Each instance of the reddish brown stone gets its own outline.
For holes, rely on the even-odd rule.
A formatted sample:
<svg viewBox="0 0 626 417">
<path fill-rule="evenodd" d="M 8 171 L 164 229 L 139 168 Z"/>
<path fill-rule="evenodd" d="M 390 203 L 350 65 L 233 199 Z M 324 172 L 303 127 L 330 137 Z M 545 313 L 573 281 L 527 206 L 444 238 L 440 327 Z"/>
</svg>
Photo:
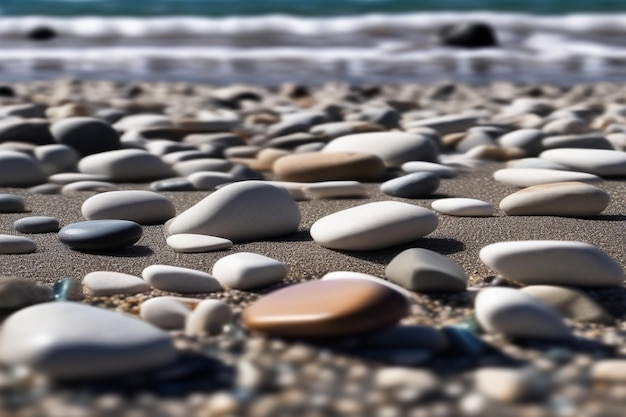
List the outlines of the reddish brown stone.
<svg viewBox="0 0 626 417">
<path fill-rule="evenodd" d="M 339 152 L 335 153 L 307 153 L 290 155 L 277 159 L 272 168 L 279 178 L 286 181 L 303 182 L 311 182 L 341 180 L 378 180 L 384 172 L 385 168 L 383 161 L 377 156 L 365 153 Z"/>
</svg>

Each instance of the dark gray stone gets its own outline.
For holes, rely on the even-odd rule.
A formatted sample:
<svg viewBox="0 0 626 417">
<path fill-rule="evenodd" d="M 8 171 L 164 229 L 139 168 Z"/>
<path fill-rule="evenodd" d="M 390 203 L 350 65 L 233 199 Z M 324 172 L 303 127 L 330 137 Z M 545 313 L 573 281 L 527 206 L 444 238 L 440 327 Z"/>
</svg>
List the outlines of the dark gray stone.
<svg viewBox="0 0 626 417">
<path fill-rule="evenodd" d="M 171 178 L 163 180 L 155 181 L 150 184 L 150 189 L 157 192 L 170 191 L 195 191 L 195 188 L 191 182 L 185 178 L 179 177 L 181 178 Z"/>
<path fill-rule="evenodd" d="M 109 124 L 99 119 L 90 117 L 71 117 L 59 121 L 53 124 L 51 128 L 51 132 L 56 142 L 68 145 L 73 148 L 80 154 L 84 156 L 107 151 L 115 150 L 120 148 L 120 140 L 118 132 Z"/>
<path fill-rule="evenodd" d="M 19 232 L 29 234 L 57 232 L 59 228 L 59 222 L 57 218 L 46 216 L 30 216 L 32 217 L 27 217 L 16 220 L 13 224 L 14 228 Z"/>
<path fill-rule="evenodd" d="M 69 224 L 61 229 L 58 234 L 59 240 L 64 244 L 76 250 L 93 252 L 98 251 L 106 251 L 122 249 L 132 245 L 138 241 L 142 235 L 142 227 L 137 223 L 125 220 L 94 220 Z"/>
<path fill-rule="evenodd" d="M 456 292 L 466 290 L 467 278 L 464 271 L 453 261 L 445 256 L 435 252 L 419 248 L 405 250 L 396 256 L 388 265 L 385 270 L 385 276 L 393 282 L 405 288 L 416 291 L 423 292 Z"/>
<path fill-rule="evenodd" d="M 9 142 L 20 142 L 38 145 L 49 144 L 55 142 L 49 129 L 49 122 L 45 120 L 22 120 L 9 119 L 5 120 L 0 120 L 0 143 Z"/>
<path fill-rule="evenodd" d="M 389 180 L 381 184 L 380 187 L 381 192 L 392 196 L 406 198 L 421 198 L 432 194 L 438 189 L 440 182 L 439 176 L 428 172 L 417 172 Z"/>
<path fill-rule="evenodd" d="M 25 203 L 23 199 L 19 196 L 11 194 L 0 194 L 0 213 L 17 213 L 25 211 Z"/>
<path fill-rule="evenodd" d="M 463 22 L 446 25 L 439 30 L 438 35 L 439 41 L 442 45 L 467 48 L 471 48 L 494 47 L 498 45 L 496 34 L 492 27 L 485 23 L 479 22 Z"/>
</svg>

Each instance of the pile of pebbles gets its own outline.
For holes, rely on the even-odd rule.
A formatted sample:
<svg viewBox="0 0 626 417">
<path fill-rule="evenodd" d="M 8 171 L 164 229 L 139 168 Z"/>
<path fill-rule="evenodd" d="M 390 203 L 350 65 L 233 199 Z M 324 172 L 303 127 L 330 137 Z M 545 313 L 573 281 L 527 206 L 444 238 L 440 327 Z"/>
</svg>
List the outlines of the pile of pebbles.
<svg viewBox="0 0 626 417">
<path fill-rule="evenodd" d="M 278 88 L 182 84 L 123 84 L 61 80 L 5 86 L 14 93 L 0 98 L 0 254 L 4 266 L 0 280 L 0 310 L 6 312 L 0 331 L 0 408 L 23 415 L 122 415 L 276 416 L 280 415 L 331 416 L 514 415 L 520 411 L 534 415 L 619 415 L 619 402 L 626 388 L 626 356 L 623 226 L 626 185 L 626 88 L 602 83 L 565 89 L 547 85 L 523 86 L 501 83 L 474 88 L 459 84 L 354 87 L 336 83 L 312 88 L 287 84 Z"/>
</svg>

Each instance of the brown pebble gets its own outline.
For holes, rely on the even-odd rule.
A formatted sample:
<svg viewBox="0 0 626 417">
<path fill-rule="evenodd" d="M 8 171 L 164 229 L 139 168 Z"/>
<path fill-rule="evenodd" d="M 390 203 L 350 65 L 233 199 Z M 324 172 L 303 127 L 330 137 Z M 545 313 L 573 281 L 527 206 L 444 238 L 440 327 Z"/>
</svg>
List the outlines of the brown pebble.
<svg viewBox="0 0 626 417">
<path fill-rule="evenodd" d="M 279 178 L 286 181 L 303 182 L 332 181 L 337 180 L 372 180 L 379 179 L 384 172 L 385 166 L 381 159 L 371 154 L 359 153 L 339 152 L 335 153 L 308 153 L 289 155 L 281 158 L 274 163 L 273 170 Z"/>
</svg>

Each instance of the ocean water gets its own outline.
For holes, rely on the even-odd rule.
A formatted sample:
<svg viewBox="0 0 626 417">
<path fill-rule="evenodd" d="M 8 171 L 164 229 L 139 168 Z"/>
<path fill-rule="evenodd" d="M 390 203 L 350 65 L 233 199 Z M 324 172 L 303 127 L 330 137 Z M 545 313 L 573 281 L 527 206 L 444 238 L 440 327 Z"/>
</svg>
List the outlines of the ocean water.
<svg viewBox="0 0 626 417">
<path fill-rule="evenodd" d="M 147 1 L 105 0 L 0 0 L 0 81 L 19 81 L 70 76 L 85 79 L 197 81 L 215 83 L 248 82 L 274 84 L 289 81 L 313 84 L 334 80 L 356 83 L 393 82 L 428 82 L 453 79 L 474 83 L 502 80 L 521 82 L 549 82 L 567 85 L 579 82 L 626 81 L 626 0 L 526 0 L 299 0 L 153 0 Z M 448 23 L 478 21 L 488 23 L 495 29 L 500 45 L 494 48 L 468 49 L 442 47 L 434 40 L 437 30 Z M 43 27 L 52 29 L 58 36 L 48 41 L 32 41 L 26 36 L 31 30 Z"/>
</svg>

